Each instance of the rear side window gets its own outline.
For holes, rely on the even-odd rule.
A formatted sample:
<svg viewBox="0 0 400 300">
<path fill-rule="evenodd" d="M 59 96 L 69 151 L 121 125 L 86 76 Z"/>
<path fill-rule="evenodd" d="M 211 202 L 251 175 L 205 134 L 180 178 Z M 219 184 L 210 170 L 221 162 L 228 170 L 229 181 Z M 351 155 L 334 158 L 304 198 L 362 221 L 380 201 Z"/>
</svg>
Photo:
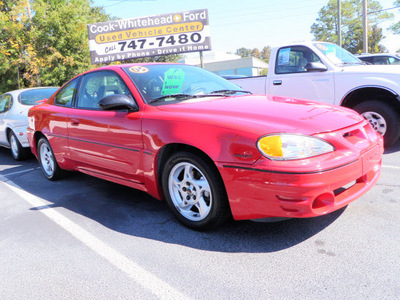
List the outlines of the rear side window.
<svg viewBox="0 0 400 300">
<path fill-rule="evenodd" d="M 38 103 L 36 102 L 44 99 L 48 99 L 53 94 L 57 91 L 57 88 L 42 88 L 40 89 L 30 90 L 22 92 L 19 96 L 19 102 L 24 105 L 34 105 Z"/>
<path fill-rule="evenodd" d="M 2 113 L 6 112 L 11 109 L 12 103 L 12 99 L 11 95 L 7 94 L 0 99 L 0 113 Z"/>
<path fill-rule="evenodd" d="M 382 65 L 399 64 L 400 64 L 400 59 L 397 59 L 393 57 L 387 56 L 378 56 L 374 57 L 374 64 Z"/>
<path fill-rule="evenodd" d="M 313 51 L 306 47 L 302 46 L 295 46 L 291 47 L 281 48 L 278 52 L 275 71 L 276 74 L 295 73 L 307 72 L 306 67 L 307 63 L 312 62 L 317 62 L 321 63 L 321 61 L 317 55 Z"/>
<path fill-rule="evenodd" d="M 79 83 L 79 78 L 76 78 L 60 90 L 55 97 L 55 103 L 58 105 L 66 106 L 67 107 L 71 107 L 74 96 L 76 92 L 78 81 Z"/>
</svg>

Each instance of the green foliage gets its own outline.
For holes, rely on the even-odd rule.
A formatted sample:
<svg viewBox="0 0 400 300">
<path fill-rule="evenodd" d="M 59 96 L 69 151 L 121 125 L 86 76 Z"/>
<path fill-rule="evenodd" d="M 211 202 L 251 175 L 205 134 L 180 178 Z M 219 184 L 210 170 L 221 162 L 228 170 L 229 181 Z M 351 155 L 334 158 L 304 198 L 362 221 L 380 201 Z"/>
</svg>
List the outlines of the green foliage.
<svg viewBox="0 0 400 300">
<path fill-rule="evenodd" d="M 91 65 L 88 39 L 87 24 L 103 22 L 113 19 L 105 13 L 103 8 L 94 6 L 92 0 L 0 0 L 0 93 L 19 88 L 38 86 L 60 86 L 73 77 L 96 66 Z M 176 61 L 180 58 L 179 54 L 152 58 L 146 58 L 131 60 L 126 62 Z"/>
<path fill-rule="evenodd" d="M 362 9 L 362 0 L 342 0 L 341 4 L 342 26 L 342 47 L 352 53 L 358 53 L 362 52 L 363 46 L 362 42 L 363 38 Z M 338 43 L 337 0 L 329 0 L 328 4 L 319 11 L 319 16 L 316 21 L 311 27 L 311 32 L 314 36 L 315 40 Z M 386 48 L 379 44 L 384 37 L 379 24 L 384 21 L 393 18 L 393 14 L 383 11 L 380 3 L 374 0 L 370 0 L 368 3 L 368 32 L 368 48 L 369 52 L 383 52 Z"/>
<path fill-rule="evenodd" d="M 263 76 L 268 74 L 268 68 L 266 68 L 262 69 L 259 73 L 259 76 Z"/>
<path fill-rule="evenodd" d="M 60 85 L 71 78 L 80 73 L 91 68 L 88 41 L 87 24 L 107 21 L 109 18 L 100 7 L 92 7 L 88 0 L 35 0 L 32 6 L 35 12 L 32 21 L 33 25 L 31 31 L 31 42 L 40 59 L 39 72 L 40 82 L 35 82 L 35 84 L 50 85 Z"/>
<path fill-rule="evenodd" d="M 394 34 L 400 34 L 400 21 L 396 23 L 391 26 L 390 28 Z M 400 7 L 400 0 L 396 0 L 393 4 L 397 7 Z M 399 11 L 400 13 L 400 10 Z M 400 52 L 400 49 L 399 50 Z"/>
<path fill-rule="evenodd" d="M 271 48 L 270 46 L 267 46 L 263 47 L 263 48 L 261 52 L 261 59 L 267 63 L 269 62 L 271 52 Z"/>
<path fill-rule="evenodd" d="M 149 57 L 140 58 L 125 60 L 122 62 L 116 62 L 112 64 L 118 64 L 125 63 L 123 64 L 136 63 L 140 63 L 159 62 L 177 62 L 184 57 L 180 54 L 171 54 L 173 55 L 168 55 Z"/>
<path fill-rule="evenodd" d="M 58 86 L 79 73 L 91 68 L 86 24 L 107 21 L 109 18 L 100 7 L 91 7 L 92 2 L 88 0 L 37 0 L 33 1 L 21 0 L 0 0 L 0 27 L 5 29 L 0 32 L 0 81 L 0 91 L 4 92 L 13 89 L 42 85 L 43 86 Z"/>
<path fill-rule="evenodd" d="M 247 57 L 254 57 L 264 61 L 264 62 L 268 63 L 269 61 L 270 56 L 271 52 L 271 47 L 269 46 L 264 46 L 261 52 L 257 49 L 259 48 L 250 49 L 246 48 L 243 47 L 236 50 L 235 54 L 241 56 L 242 58 Z"/>
<path fill-rule="evenodd" d="M 254 48 L 251 52 L 251 56 L 259 59 L 261 58 L 261 54 L 259 50 L 257 49 L 259 48 Z"/>
<path fill-rule="evenodd" d="M 241 56 L 243 58 L 247 57 L 251 57 L 251 54 L 252 50 L 247 48 L 242 47 L 242 48 L 236 50 L 235 54 Z"/>
</svg>

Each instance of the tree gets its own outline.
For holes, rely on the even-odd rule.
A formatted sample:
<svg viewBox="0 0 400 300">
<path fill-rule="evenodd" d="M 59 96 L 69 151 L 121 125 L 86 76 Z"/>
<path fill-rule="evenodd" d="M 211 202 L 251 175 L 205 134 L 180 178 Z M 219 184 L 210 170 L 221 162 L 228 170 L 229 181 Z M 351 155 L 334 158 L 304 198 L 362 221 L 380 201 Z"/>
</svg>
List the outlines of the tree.
<svg viewBox="0 0 400 300">
<path fill-rule="evenodd" d="M 107 21 L 109 18 L 100 7 L 91 7 L 92 2 L 88 0 L 37 0 L 33 1 L 21 0 L 1 0 L 0 5 L 0 27 L 3 28 L 0 32 L 0 88 L 2 92 L 13 89 L 42 85 L 61 85 L 67 80 L 81 72 L 91 68 L 86 24 L 98 22 Z"/>
<path fill-rule="evenodd" d="M 259 50 L 257 49 L 259 48 L 253 48 L 255 49 L 251 50 L 251 56 L 256 58 L 261 59 L 261 54 Z"/>
<path fill-rule="evenodd" d="M 182 60 L 183 55 L 179 54 L 173 54 L 169 55 L 165 55 L 149 57 L 138 58 L 125 60 L 124 59 L 123 63 L 138 63 L 157 62 L 178 62 L 181 58 Z M 113 64 L 120 64 L 120 62 L 117 62 Z"/>
<path fill-rule="evenodd" d="M 90 55 L 88 45 L 88 41 L 87 24 L 108 21 L 110 17 L 106 15 L 102 8 L 91 6 L 92 2 L 88 0 L 35 0 L 32 6 L 35 13 L 31 23 L 33 23 L 30 34 L 32 46 L 36 51 L 40 66 L 39 73 L 41 84 L 48 85 L 60 85 L 76 75 L 93 67 L 90 63 Z"/>
<path fill-rule="evenodd" d="M 251 49 L 243 47 L 236 50 L 235 54 L 238 55 L 240 55 L 242 58 L 247 57 L 254 57 L 262 60 L 266 62 L 267 64 L 269 61 L 269 60 L 271 52 L 271 47 L 269 46 L 264 46 L 261 52 L 258 49 L 258 48 Z"/>
<path fill-rule="evenodd" d="M 242 48 L 237 49 L 235 53 L 237 55 L 241 56 L 242 58 L 247 57 L 251 57 L 251 54 L 252 50 L 247 48 L 242 47 Z"/>
<path fill-rule="evenodd" d="M 5 91 L 11 89 L 16 86 L 17 80 L 18 77 L 24 67 L 23 62 L 27 52 L 24 48 L 26 37 L 20 33 L 27 25 L 26 5 L 21 2 L 23 1 L 14 1 L 4 0 L 0 2 L 0 29 L 1 27 L 0 36 L 0 91 Z"/>
<path fill-rule="evenodd" d="M 113 19 L 105 13 L 103 8 L 94 6 L 92 0 L 0 0 L 0 93 L 15 89 L 40 85 L 45 86 L 60 86 L 73 77 L 96 66 L 90 64 L 90 56 L 88 40 L 87 24 L 103 22 Z M 169 55 L 156 57 L 155 61 L 177 61 L 180 55 Z M 153 61 L 153 58 L 132 59 L 131 62 Z"/>
<path fill-rule="evenodd" d="M 342 47 L 352 53 L 360 53 L 362 49 L 363 26 L 362 21 L 362 0 L 342 0 L 342 21 Z M 319 16 L 316 21 L 311 27 L 311 32 L 316 40 L 338 43 L 337 0 L 329 0 L 328 4 L 319 11 Z M 368 11 L 371 12 L 368 16 L 368 50 L 371 52 L 380 51 L 385 48 L 379 44 L 384 37 L 382 33 L 382 29 L 377 26 L 384 21 L 393 18 L 393 14 L 383 11 L 379 2 L 375 0 L 370 0 L 368 3 Z"/>
<path fill-rule="evenodd" d="M 389 28 L 393 31 L 394 34 L 400 34 L 400 21 L 396 23 Z M 393 4 L 398 7 L 400 7 L 400 0 L 396 0 Z"/>
<path fill-rule="evenodd" d="M 270 46 L 267 46 L 263 47 L 263 48 L 261 52 L 261 59 L 267 63 L 269 62 L 271 52 L 271 48 Z"/>
</svg>

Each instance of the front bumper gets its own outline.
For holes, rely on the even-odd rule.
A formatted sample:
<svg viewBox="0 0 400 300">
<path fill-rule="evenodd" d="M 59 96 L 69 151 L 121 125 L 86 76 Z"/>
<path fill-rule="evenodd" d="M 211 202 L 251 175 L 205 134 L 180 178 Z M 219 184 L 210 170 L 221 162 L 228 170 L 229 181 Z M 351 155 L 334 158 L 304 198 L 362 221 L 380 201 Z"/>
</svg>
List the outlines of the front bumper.
<svg viewBox="0 0 400 300">
<path fill-rule="evenodd" d="M 374 143 L 369 143 L 368 147 L 352 154 L 344 148 L 327 160 L 335 164 L 321 168 L 321 158 L 315 158 L 305 162 L 297 161 L 296 168 L 277 168 L 276 165 L 287 166 L 291 164 L 290 162 L 272 162 L 264 158 L 252 165 L 244 165 L 223 163 L 217 164 L 225 185 L 228 196 L 233 217 L 237 220 L 277 217 L 302 218 L 320 216 L 330 213 L 347 205 L 367 192 L 377 181 L 380 174 L 383 149 L 383 139 L 379 136 Z M 361 142 L 357 141 L 359 147 Z"/>
</svg>

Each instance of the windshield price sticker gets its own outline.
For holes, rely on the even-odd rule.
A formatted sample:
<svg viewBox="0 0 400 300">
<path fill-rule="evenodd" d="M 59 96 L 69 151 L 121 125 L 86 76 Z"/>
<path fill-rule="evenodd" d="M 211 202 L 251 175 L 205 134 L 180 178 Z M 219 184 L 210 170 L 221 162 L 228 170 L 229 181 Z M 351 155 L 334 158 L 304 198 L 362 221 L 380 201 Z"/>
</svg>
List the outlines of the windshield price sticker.
<svg viewBox="0 0 400 300">
<path fill-rule="evenodd" d="M 164 76 L 164 80 L 161 95 L 169 95 L 176 94 L 180 92 L 182 88 L 185 76 L 185 75 L 184 71 L 180 69 L 176 69 L 172 68 L 167 71 Z"/>
<path fill-rule="evenodd" d="M 278 60 L 278 65 L 281 66 L 285 65 L 289 65 L 290 61 L 290 54 L 291 48 L 284 48 L 279 51 Z"/>
<path fill-rule="evenodd" d="M 211 50 L 210 36 L 210 32 L 207 9 L 137 18 L 113 21 L 88 25 L 89 39 L 89 45 L 91 56 L 91 64 L 97 64 L 136 58 L 190 52 Z"/>
</svg>

